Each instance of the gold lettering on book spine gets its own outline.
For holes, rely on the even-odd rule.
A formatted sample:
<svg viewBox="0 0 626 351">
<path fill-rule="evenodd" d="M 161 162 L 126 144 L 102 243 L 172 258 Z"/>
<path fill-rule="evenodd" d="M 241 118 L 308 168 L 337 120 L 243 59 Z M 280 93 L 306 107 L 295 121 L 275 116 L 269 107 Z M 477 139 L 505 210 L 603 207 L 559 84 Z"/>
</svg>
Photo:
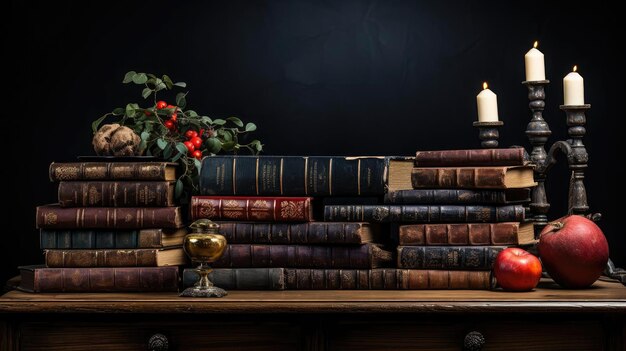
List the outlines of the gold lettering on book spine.
<svg viewBox="0 0 626 351">
<path fill-rule="evenodd" d="M 53 212 L 49 212 L 44 215 L 44 223 L 47 225 L 53 225 L 57 224 L 58 218 L 57 214 Z"/>
<path fill-rule="evenodd" d="M 221 212 L 223 218 L 232 219 L 245 219 L 246 205 L 241 206 L 241 201 L 235 200 L 225 200 L 221 202 Z"/>
<path fill-rule="evenodd" d="M 254 200 L 248 204 L 248 210 L 250 219 L 267 219 L 268 213 L 272 207 L 272 202 L 267 200 Z"/>
<path fill-rule="evenodd" d="M 280 211 L 282 219 L 300 219 L 304 218 L 304 202 L 288 201 L 280 201 Z"/>
<path fill-rule="evenodd" d="M 207 219 L 215 218 L 216 214 L 216 210 L 215 207 L 211 201 L 207 201 L 203 202 L 197 202 L 198 210 L 198 217 L 201 218 L 209 218 Z"/>
</svg>

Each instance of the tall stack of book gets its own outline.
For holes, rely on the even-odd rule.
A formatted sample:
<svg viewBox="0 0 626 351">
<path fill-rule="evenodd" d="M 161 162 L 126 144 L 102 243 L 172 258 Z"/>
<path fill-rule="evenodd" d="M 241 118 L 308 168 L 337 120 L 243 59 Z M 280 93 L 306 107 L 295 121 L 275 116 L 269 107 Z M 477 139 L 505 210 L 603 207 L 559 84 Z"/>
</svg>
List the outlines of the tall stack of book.
<svg viewBox="0 0 626 351">
<path fill-rule="evenodd" d="M 490 272 L 498 252 L 507 247 L 533 243 L 534 237 L 533 223 L 524 223 L 524 204 L 529 202 L 530 188 L 535 186 L 532 167 L 526 166 L 525 151 L 520 148 L 501 149 L 429 151 L 417 152 L 415 160 L 398 160 L 398 167 L 390 166 L 389 189 L 385 201 L 390 204 L 390 211 L 400 223 L 397 232 L 398 245 L 397 252 L 397 268 L 432 270 L 436 272 L 447 272 L 447 280 L 442 281 L 441 287 L 481 289 L 490 287 Z"/>
<path fill-rule="evenodd" d="M 181 216 L 181 211 L 174 200 L 175 164 L 162 162 L 79 162 L 75 163 L 52 163 L 50 167 L 50 179 L 58 183 L 58 204 L 37 207 L 36 223 L 40 231 L 41 247 L 44 251 L 46 266 L 31 266 L 21 267 L 21 290 L 37 292 L 173 291 L 177 291 L 179 278 L 178 267 L 186 262 L 182 244 L 186 231 Z"/>
<path fill-rule="evenodd" d="M 345 221 L 315 222 L 318 207 L 323 204 L 325 198 L 341 196 L 353 197 L 357 200 L 380 196 L 384 193 L 385 158 L 246 156 L 214 156 L 203 159 L 199 190 L 204 195 L 191 198 L 191 219 L 207 218 L 218 221 L 228 242 L 228 247 L 223 257 L 215 263 L 211 279 L 216 285 L 226 289 L 364 289 L 396 288 L 395 269 L 378 268 L 392 265 L 392 254 L 381 247 L 377 228 L 365 221 L 349 222 Z M 195 281 L 195 274 L 191 269 L 184 272 L 185 286 Z"/>
</svg>

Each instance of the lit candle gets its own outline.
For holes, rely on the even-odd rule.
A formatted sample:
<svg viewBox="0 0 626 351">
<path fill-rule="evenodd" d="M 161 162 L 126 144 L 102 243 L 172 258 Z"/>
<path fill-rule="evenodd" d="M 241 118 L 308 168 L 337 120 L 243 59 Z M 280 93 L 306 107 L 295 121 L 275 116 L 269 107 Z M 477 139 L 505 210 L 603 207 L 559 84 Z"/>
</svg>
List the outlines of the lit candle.
<svg viewBox="0 0 626 351">
<path fill-rule="evenodd" d="M 478 122 L 497 122 L 498 118 L 497 95 L 490 90 L 486 82 L 483 82 L 483 90 L 476 96 L 478 111 Z"/>
<path fill-rule="evenodd" d="M 525 58 L 526 81 L 537 81 L 546 80 L 545 75 L 544 54 L 537 49 L 538 43 L 539 42 L 535 41 L 533 47 L 526 53 Z"/>
<path fill-rule="evenodd" d="M 577 72 L 577 66 L 573 66 L 573 71 L 568 74 L 563 78 L 564 98 L 564 105 L 584 105 L 584 80 L 582 76 Z"/>
</svg>

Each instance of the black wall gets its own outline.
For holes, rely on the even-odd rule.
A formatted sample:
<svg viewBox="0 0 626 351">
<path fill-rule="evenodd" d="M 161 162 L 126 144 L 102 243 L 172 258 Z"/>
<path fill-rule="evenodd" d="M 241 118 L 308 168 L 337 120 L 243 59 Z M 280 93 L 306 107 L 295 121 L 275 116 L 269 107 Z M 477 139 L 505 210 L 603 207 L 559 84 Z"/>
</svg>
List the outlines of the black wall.
<svg viewBox="0 0 626 351">
<path fill-rule="evenodd" d="M 3 110 L 3 185 L 8 188 L 0 254 L 3 280 L 18 273 L 15 266 L 42 262 L 34 220 L 34 206 L 56 201 L 56 186 L 47 180 L 48 163 L 73 159 L 78 155 L 92 154 L 90 122 L 115 107 L 143 100 L 137 87 L 120 84 L 125 71 L 132 70 L 165 74 L 189 84 L 188 106 L 214 117 L 235 115 L 260 126 L 256 135 L 265 143 L 267 154 L 410 155 L 417 150 L 478 147 L 477 132 L 470 124 L 476 119 L 475 97 L 485 79 L 497 94 L 501 119 L 506 123 L 501 132 L 501 145 L 528 145 L 524 133 L 529 116 L 524 78 L 523 56 L 535 39 L 546 56 L 546 73 L 552 83 L 547 89 L 547 117 L 555 140 L 565 138 L 564 114 L 557 108 L 562 102 L 562 77 L 577 63 L 585 79 L 586 101 L 592 104 L 585 142 L 591 155 L 586 181 L 591 208 L 604 214 L 601 225 L 610 242 L 612 259 L 624 267 L 626 243 L 618 207 L 609 205 L 610 200 L 621 203 L 621 175 L 614 169 L 625 161 L 618 142 L 624 130 L 623 102 L 626 95 L 623 38 L 618 36 L 618 10 L 599 1 L 587 3 L 583 9 L 544 2 L 475 1 L 425 2 L 411 1 L 203 1 L 45 2 L 13 1 L 3 55 L 12 62 L 4 67 L 4 86 L 13 92 Z M 550 176 L 548 185 L 553 219 L 564 214 L 568 174 L 562 164 Z"/>
</svg>

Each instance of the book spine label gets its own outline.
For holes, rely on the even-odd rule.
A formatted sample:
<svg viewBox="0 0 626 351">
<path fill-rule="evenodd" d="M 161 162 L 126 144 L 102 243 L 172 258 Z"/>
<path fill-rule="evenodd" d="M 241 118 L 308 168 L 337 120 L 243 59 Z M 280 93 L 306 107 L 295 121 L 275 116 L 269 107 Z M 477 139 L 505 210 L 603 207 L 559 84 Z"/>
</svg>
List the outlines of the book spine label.
<svg viewBox="0 0 626 351">
<path fill-rule="evenodd" d="M 88 207 L 92 206 L 115 207 L 161 207 L 173 205 L 173 197 L 174 185 L 170 182 L 132 182 L 128 181 L 114 182 L 97 182 L 93 181 L 77 182 L 66 182 L 64 181 L 59 183 L 58 192 L 59 204 L 63 207 Z"/>
<path fill-rule="evenodd" d="M 523 165 L 525 162 L 525 153 L 523 148 L 510 148 L 506 149 L 485 149 L 463 150 L 427 151 L 418 151 L 416 154 L 415 165 L 419 167 L 473 166 L 510 166 Z"/>
<path fill-rule="evenodd" d="M 364 245 L 352 247 L 322 246 L 288 245 L 256 245 L 235 244 L 228 245 L 223 256 L 212 265 L 216 268 L 273 268 L 277 267 L 304 268 L 321 268 L 325 267 L 332 268 L 373 268 L 372 249 L 370 245 Z"/>
<path fill-rule="evenodd" d="M 306 221 L 310 221 L 312 217 L 311 198 L 281 197 L 270 198 L 258 197 L 227 197 L 193 196 L 191 202 L 191 208 L 192 220 L 203 218 L 223 220 L 268 221 L 299 222 Z"/>
<path fill-rule="evenodd" d="M 146 248 L 161 248 L 162 229 L 151 229 L 123 231 L 89 230 L 50 230 L 42 229 L 40 232 L 40 249 L 123 249 Z"/>
<path fill-rule="evenodd" d="M 51 268 L 57 268 L 74 267 L 78 268 L 85 267 L 152 267 L 157 266 L 157 250 L 149 249 L 138 249 L 136 250 L 45 250 L 45 257 L 46 265 Z"/>
<path fill-rule="evenodd" d="M 518 237 L 519 223 L 507 222 L 509 223 L 486 223 L 440 224 L 420 224 L 404 225 L 400 226 L 398 234 L 400 245 L 425 245 L 429 246 L 448 245 L 470 245 L 474 246 L 485 245 L 518 245 Z"/>
<path fill-rule="evenodd" d="M 476 190 L 454 189 L 414 189 L 412 190 L 403 190 L 391 191 L 386 194 L 384 198 L 384 202 L 390 204 L 472 204 L 476 205 L 481 204 L 506 204 L 506 192 L 497 190 Z"/>
<path fill-rule="evenodd" d="M 113 208 L 109 207 L 65 208 L 53 205 L 51 206 L 41 206 L 37 207 L 36 223 L 38 228 L 49 229 L 130 229 L 155 228 L 179 228 L 183 226 L 180 208 L 176 207 L 132 208 Z"/>
<path fill-rule="evenodd" d="M 167 167 L 173 167 L 173 164 L 160 162 L 80 162 L 76 163 L 52 163 L 49 168 L 49 174 L 51 181 L 101 180 L 166 180 L 166 171 Z"/>
<path fill-rule="evenodd" d="M 492 206 L 468 206 L 446 205 L 435 206 L 419 205 L 345 205 L 341 206 L 324 206 L 324 221 L 362 221 L 383 223 L 396 222 L 433 223 L 449 223 L 520 222 L 524 220 L 524 208 L 520 205 L 513 205 L 496 207 Z"/>
<path fill-rule="evenodd" d="M 404 270 L 399 270 L 399 278 L 400 284 L 399 289 L 408 290 L 414 290 L 435 289 L 439 290 L 444 289 L 489 290 L 493 288 L 495 284 L 492 280 L 491 271 L 475 271 L 431 270 L 421 270 L 408 269 Z"/>
<path fill-rule="evenodd" d="M 398 246 L 398 268 L 415 269 L 437 269 L 460 270 L 491 270 L 494 261 L 497 254 L 506 247 L 502 246 L 468 246 L 464 247 L 460 246 Z"/>
<path fill-rule="evenodd" d="M 34 279 L 34 292 L 147 292 L 178 291 L 178 267 L 143 267 L 141 268 L 41 268 L 35 270 Z"/>
<path fill-rule="evenodd" d="M 200 190 L 202 195 L 226 195 L 303 196 L 328 196 L 357 195 L 361 196 L 384 195 L 384 181 L 385 159 L 378 157 L 306 157 L 256 156 L 212 156 L 203 158 L 200 179 Z"/>
<path fill-rule="evenodd" d="M 228 244 L 363 244 L 362 232 L 370 229 L 369 223 L 335 223 L 329 222 L 291 223 L 253 223 L 231 222 L 220 222 L 220 233 L 226 237 Z"/>
<path fill-rule="evenodd" d="M 481 168 L 413 168 L 411 178 L 413 188 L 465 188 L 488 189 L 505 189 L 505 179 L 506 167 L 483 167 Z"/>
<path fill-rule="evenodd" d="M 228 268 L 222 268 L 220 269 L 215 269 L 209 274 L 209 278 L 213 284 L 227 290 L 285 290 L 285 269 L 281 268 L 238 268 L 234 269 Z M 183 272 L 183 287 L 189 287 L 194 286 L 199 277 L 196 269 L 185 269 Z"/>
</svg>

